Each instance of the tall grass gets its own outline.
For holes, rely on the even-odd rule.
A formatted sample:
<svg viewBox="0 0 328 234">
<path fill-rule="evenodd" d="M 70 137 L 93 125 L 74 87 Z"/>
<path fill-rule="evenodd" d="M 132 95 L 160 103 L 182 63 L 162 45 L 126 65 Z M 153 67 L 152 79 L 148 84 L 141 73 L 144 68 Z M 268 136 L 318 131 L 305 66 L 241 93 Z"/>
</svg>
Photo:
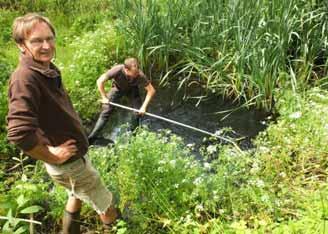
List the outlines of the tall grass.
<svg viewBox="0 0 328 234">
<path fill-rule="evenodd" d="M 248 100 L 255 96 L 256 106 L 269 110 L 272 106 L 274 89 L 283 81 L 290 82 L 292 73 L 297 77 L 295 85 L 301 87 L 325 75 L 327 64 L 327 5 L 324 1 L 286 0 L 258 0 L 243 1 L 239 0 L 181 1 L 158 1 L 152 0 L 138 1 L 114 0 L 121 23 L 120 31 L 131 39 L 127 43 L 140 58 L 145 66 L 172 74 L 183 84 L 188 84 L 196 79 L 207 91 L 219 93 L 238 100 Z"/>
</svg>

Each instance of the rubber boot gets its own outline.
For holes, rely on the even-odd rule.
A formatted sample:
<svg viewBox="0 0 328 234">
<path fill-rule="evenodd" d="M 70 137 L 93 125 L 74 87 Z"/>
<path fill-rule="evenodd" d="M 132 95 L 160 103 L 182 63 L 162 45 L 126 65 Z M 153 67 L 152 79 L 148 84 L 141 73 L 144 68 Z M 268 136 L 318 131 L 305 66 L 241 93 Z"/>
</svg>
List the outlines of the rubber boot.
<svg viewBox="0 0 328 234">
<path fill-rule="evenodd" d="M 134 132 L 136 128 L 140 126 L 141 121 L 141 117 L 139 116 L 133 116 L 131 122 L 130 121 L 130 126 L 129 130 L 132 132 Z"/>
<path fill-rule="evenodd" d="M 103 228 L 105 232 L 103 233 L 109 233 L 113 227 L 117 222 L 118 220 L 122 218 L 122 213 L 121 215 L 120 209 L 114 207 L 110 207 L 109 209 L 111 217 L 113 218 L 113 221 L 112 222 L 107 224 L 105 223 L 103 223 Z"/>
<path fill-rule="evenodd" d="M 65 210 L 64 212 L 63 219 L 63 234 L 80 234 L 80 211 L 77 211 L 73 213 L 69 212 Z"/>
<path fill-rule="evenodd" d="M 98 133 L 102 130 L 105 125 L 107 121 L 100 117 L 99 117 L 91 133 L 89 134 L 88 138 L 89 144 L 93 144 L 94 142 L 97 138 L 98 137 L 96 137 Z"/>
</svg>

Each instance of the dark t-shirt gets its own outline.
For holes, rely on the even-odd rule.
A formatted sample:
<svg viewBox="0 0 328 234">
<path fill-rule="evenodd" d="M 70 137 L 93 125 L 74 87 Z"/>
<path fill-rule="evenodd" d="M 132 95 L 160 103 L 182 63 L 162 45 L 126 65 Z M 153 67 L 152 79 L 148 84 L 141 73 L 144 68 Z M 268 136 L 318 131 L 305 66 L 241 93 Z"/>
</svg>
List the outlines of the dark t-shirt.
<svg viewBox="0 0 328 234">
<path fill-rule="evenodd" d="M 139 71 L 139 75 L 135 78 L 131 78 L 126 75 L 124 71 L 124 65 L 122 64 L 118 64 L 120 65 L 116 65 L 106 72 L 106 77 L 109 79 L 113 79 L 113 81 L 112 85 L 122 91 L 127 92 L 136 87 L 146 87 L 150 82 L 145 75 L 140 69 Z"/>
</svg>

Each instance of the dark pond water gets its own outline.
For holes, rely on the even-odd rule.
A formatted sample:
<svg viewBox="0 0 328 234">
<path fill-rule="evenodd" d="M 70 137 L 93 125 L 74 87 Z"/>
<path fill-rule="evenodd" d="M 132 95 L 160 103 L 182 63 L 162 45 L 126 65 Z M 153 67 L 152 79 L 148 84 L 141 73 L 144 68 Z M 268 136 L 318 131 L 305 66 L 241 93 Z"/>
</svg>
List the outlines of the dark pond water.
<svg viewBox="0 0 328 234">
<path fill-rule="evenodd" d="M 173 85 L 164 87 L 160 87 L 155 85 L 157 91 L 148 108 L 147 112 L 162 116 L 206 131 L 214 133 L 225 128 L 231 128 L 234 132 L 225 133 L 225 136 L 243 139 L 239 141 L 239 145 L 243 148 L 251 147 L 250 140 L 255 137 L 258 133 L 266 128 L 265 114 L 255 110 L 249 110 L 245 108 L 241 108 L 220 97 L 212 96 L 204 98 L 200 102 L 198 97 L 201 96 L 201 91 L 195 87 L 177 91 L 177 86 Z M 157 119 L 151 117 L 145 116 L 142 121 L 142 125 L 147 125 L 150 130 L 154 131 L 158 131 L 162 129 L 169 129 L 174 133 L 182 137 L 186 144 L 194 143 L 197 145 L 204 144 L 204 137 L 210 136 L 198 132 Z M 103 136 L 114 140 L 125 128 L 121 126 L 128 123 L 131 120 L 132 112 L 117 108 L 103 132 Z M 122 100 L 121 104 L 129 106 L 129 104 L 126 100 Z M 228 110 L 233 110 L 226 113 L 217 113 Z M 144 98 L 144 93 L 141 94 Z"/>
</svg>

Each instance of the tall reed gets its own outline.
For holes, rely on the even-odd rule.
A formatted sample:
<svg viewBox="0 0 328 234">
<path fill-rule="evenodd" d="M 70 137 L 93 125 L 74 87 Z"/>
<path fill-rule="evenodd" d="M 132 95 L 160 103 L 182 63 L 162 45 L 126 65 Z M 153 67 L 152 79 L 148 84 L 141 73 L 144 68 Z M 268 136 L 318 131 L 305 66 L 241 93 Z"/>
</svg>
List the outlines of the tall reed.
<svg viewBox="0 0 328 234">
<path fill-rule="evenodd" d="M 327 69 L 327 14 L 327 2 L 317 0 L 310 1 L 302 0 L 251 0 L 247 1 L 237 0 L 219 0 L 197 1 L 188 0 L 172 1 L 138 0 L 140 1 L 114 0 L 115 7 L 118 11 L 118 16 L 121 21 L 120 32 L 126 35 L 128 45 L 141 60 L 144 66 L 171 73 L 164 78 L 173 77 L 179 80 L 182 86 L 188 84 L 196 79 L 207 91 L 226 95 L 239 101 L 246 101 L 256 97 L 254 105 L 268 110 L 272 108 L 274 99 L 273 95 L 275 87 L 282 87 L 289 83 L 293 83 L 297 88 L 302 87 L 324 76 Z M 297 79 L 295 84 L 292 74 Z"/>
</svg>

